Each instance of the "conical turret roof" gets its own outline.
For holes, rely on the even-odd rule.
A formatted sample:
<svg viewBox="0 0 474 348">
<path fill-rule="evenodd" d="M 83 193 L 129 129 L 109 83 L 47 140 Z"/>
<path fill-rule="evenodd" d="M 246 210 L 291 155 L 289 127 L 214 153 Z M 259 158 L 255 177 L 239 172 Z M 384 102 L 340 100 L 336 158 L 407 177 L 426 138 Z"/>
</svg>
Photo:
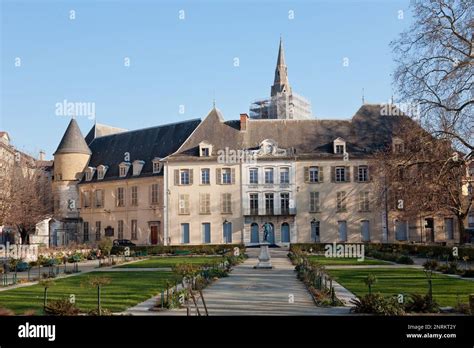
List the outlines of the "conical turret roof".
<svg viewBox="0 0 474 348">
<path fill-rule="evenodd" d="M 66 130 L 54 155 L 59 154 L 72 153 L 91 154 L 90 150 L 86 143 L 78 125 L 75 119 L 71 119 L 71 120 Z"/>
</svg>

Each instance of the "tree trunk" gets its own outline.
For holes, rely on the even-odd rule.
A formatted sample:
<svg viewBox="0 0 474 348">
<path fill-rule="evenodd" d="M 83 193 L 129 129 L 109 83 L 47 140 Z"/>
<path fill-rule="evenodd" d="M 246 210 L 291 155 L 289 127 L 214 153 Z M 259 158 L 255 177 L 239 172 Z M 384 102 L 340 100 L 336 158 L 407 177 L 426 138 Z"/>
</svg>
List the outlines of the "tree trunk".
<svg viewBox="0 0 474 348">
<path fill-rule="evenodd" d="M 459 234 L 459 240 L 460 244 L 463 244 L 467 242 L 466 240 L 465 231 L 464 220 L 465 216 L 457 215 L 458 226 Z"/>
<path fill-rule="evenodd" d="M 45 311 L 47 304 L 47 294 L 48 288 L 45 287 L 44 290 L 44 308 L 43 308 Z"/>
<path fill-rule="evenodd" d="M 98 316 L 101 316 L 101 307 L 100 290 L 100 286 L 98 286 L 97 289 L 98 300 L 97 304 L 98 306 L 97 310 Z"/>
</svg>

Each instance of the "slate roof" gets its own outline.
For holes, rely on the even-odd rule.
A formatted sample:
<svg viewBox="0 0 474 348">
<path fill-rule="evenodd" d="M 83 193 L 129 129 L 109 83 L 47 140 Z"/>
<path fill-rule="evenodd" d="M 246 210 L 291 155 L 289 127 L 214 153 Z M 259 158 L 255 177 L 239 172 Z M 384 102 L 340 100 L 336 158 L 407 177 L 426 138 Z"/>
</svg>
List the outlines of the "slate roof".
<svg viewBox="0 0 474 348">
<path fill-rule="evenodd" d="M 77 123 L 76 119 L 71 119 L 71 120 L 63 136 L 57 149 L 53 155 L 59 154 L 76 153 L 89 154 L 91 153 Z"/>
<path fill-rule="evenodd" d="M 164 158 L 175 152 L 191 134 L 201 122 L 200 118 L 181 122 L 119 133 L 96 138 L 89 144 L 92 154 L 88 166 L 97 168 L 101 164 L 109 167 L 102 181 L 119 179 L 119 164 L 124 162 L 124 157 L 127 152 L 130 154 L 130 163 L 136 160 L 146 161 L 139 176 L 132 176 L 132 166 L 130 166 L 127 177 L 144 177 L 154 175 L 163 175 L 163 171 L 158 174 L 152 174 L 153 168 L 152 160 L 155 158 Z M 97 181 L 97 170 L 91 181 Z M 83 177 L 82 183 L 86 182 Z"/>
<path fill-rule="evenodd" d="M 96 138 L 103 136 L 115 134 L 127 131 L 127 129 L 120 128 L 107 125 L 103 124 L 95 123 L 94 125 L 88 133 L 85 138 L 85 140 L 88 145 Z"/>
<path fill-rule="evenodd" d="M 346 141 L 347 151 L 350 155 L 363 157 L 385 147 L 391 143 L 392 133 L 402 119 L 410 119 L 406 116 L 381 116 L 381 105 L 364 104 L 351 119 L 343 120 L 333 120 L 315 119 L 305 120 L 273 119 L 269 120 L 253 119 L 248 118 L 246 131 L 240 131 L 240 120 L 224 121 L 222 115 L 216 108 L 212 110 L 193 134 L 183 145 L 179 152 L 170 156 L 170 160 L 198 159 L 205 160 L 207 158 L 199 158 L 198 144 L 203 140 L 213 145 L 213 154 L 216 155 L 217 151 L 226 147 L 236 150 L 251 149 L 258 148 L 260 143 L 266 139 L 272 139 L 277 142 L 279 148 L 288 149 L 293 148 L 297 157 L 342 157 L 333 153 L 333 141 L 339 137 Z"/>
</svg>

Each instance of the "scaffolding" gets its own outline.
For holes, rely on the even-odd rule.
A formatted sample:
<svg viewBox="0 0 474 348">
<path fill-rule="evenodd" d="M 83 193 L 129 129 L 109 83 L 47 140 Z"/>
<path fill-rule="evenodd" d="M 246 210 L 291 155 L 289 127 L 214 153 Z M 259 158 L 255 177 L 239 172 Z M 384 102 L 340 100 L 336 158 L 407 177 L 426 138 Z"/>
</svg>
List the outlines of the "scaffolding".
<svg viewBox="0 0 474 348">
<path fill-rule="evenodd" d="M 285 93 L 278 93 L 270 98 L 256 100 L 250 105 L 249 112 L 251 118 L 256 119 L 309 119 L 312 117 L 311 104 L 307 99 L 294 93 L 289 94 Z"/>
</svg>

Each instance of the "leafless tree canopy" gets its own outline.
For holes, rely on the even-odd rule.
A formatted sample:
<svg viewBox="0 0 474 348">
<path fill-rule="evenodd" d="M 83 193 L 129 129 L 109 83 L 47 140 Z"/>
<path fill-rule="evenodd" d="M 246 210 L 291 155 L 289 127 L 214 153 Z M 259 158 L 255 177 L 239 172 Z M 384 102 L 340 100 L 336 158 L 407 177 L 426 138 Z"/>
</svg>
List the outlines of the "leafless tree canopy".
<svg viewBox="0 0 474 348">
<path fill-rule="evenodd" d="M 382 193 L 387 192 L 389 210 L 395 211 L 407 220 L 436 215 L 457 216 L 458 226 L 462 240 L 464 236 L 464 221 L 473 203 L 473 196 L 467 194 L 465 182 L 463 181 L 466 177 L 466 163 L 462 159 L 462 155 L 454 151 L 449 140 L 436 138 L 416 124 L 413 120 L 406 118 L 395 131 L 395 136 L 402 141 L 403 146 L 399 152 L 394 151 L 393 147 L 387 148 L 376 155 L 374 160 L 377 171 L 376 182 L 380 198 L 386 198 Z"/>
<path fill-rule="evenodd" d="M 472 158 L 474 147 L 474 76 L 474 53 L 473 49 L 474 25 L 474 2 L 470 0 L 414 0 L 412 4 L 414 22 L 411 27 L 392 43 L 394 53 L 397 66 L 394 76 L 394 82 L 397 89 L 399 101 L 417 103 L 419 110 L 419 116 L 423 125 L 435 136 L 453 140 L 455 146 L 467 153 L 466 158 Z"/>
<path fill-rule="evenodd" d="M 0 190 L 2 193 L 0 200 L 0 223 L 17 229 L 21 236 L 24 244 L 29 242 L 29 235 L 35 232 L 36 224 L 48 217 L 50 217 L 52 209 L 52 199 L 51 184 L 43 168 L 27 167 L 13 163 L 2 168 L 0 184 Z"/>
</svg>

